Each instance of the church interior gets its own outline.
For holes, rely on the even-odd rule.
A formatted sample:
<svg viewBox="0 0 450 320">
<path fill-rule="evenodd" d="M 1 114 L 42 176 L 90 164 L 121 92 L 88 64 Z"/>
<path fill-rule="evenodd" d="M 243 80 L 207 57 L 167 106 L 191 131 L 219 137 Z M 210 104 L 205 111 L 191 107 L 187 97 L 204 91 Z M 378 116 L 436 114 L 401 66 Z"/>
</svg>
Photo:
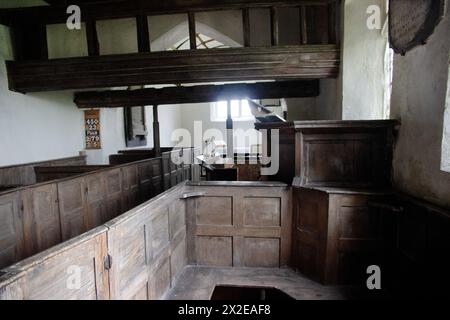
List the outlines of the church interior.
<svg viewBox="0 0 450 320">
<path fill-rule="evenodd" d="M 447 0 L 88 0 L 0 0 L 0 300 L 355 300 L 449 298 L 450 268 L 450 4 Z"/>
</svg>

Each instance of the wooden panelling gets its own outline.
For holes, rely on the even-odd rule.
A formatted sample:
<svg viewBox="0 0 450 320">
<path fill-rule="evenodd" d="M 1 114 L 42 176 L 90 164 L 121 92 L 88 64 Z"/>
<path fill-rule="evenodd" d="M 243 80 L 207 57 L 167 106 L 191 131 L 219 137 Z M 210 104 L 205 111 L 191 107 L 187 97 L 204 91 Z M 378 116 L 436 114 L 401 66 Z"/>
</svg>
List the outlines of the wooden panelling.
<svg viewBox="0 0 450 320">
<path fill-rule="evenodd" d="M 107 254 L 106 229 L 101 227 L 66 243 L 57 246 L 31 258 L 24 260 L 8 269 L 18 273 L 15 281 L 7 283 L 0 283 L 1 292 L 11 286 L 16 286 L 15 290 L 21 292 L 20 299 L 31 300 L 67 300 L 74 299 L 78 300 L 109 299 L 108 276 L 108 271 L 104 269 L 103 264 L 104 259 Z M 0 299 L 4 298 L 0 293 Z"/>
<path fill-rule="evenodd" d="M 152 189 L 152 182 L 154 163 L 149 161 L 144 162 L 140 163 L 137 166 L 138 170 L 139 188 L 139 199 L 142 201 L 146 201 L 144 200 L 148 199 L 149 195 L 152 195 L 153 190 Z"/>
<path fill-rule="evenodd" d="M 22 282 L 23 273 L 9 269 L 9 270 L 4 273 L 0 274 L 0 300 L 24 300 L 24 293 L 22 289 L 22 285 L 23 281 Z"/>
<path fill-rule="evenodd" d="M 177 237 L 172 240 L 170 261 L 171 281 L 171 286 L 173 286 L 181 273 L 183 269 L 187 264 L 187 246 L 186 229 L 184 229 L 179 232 Z"/>
<path fill-rule="evenodd" d="M 60 243 L 62 239 L 61 235 L 60 212 L 59 214 L 57 184 L 48 184 L 23 190 L 20 194 L 23 211 L 23 224 L 25 251 L 27 257 L 39 252 L 43 251 L 51 247 Z"/>
<path fill-rule="evenodd" d="M 437 207 L 427 202 L 404 195 L 386 200 L 387 206 L 381 206 L 383 216 L 391 217 L 392 226 L 384 226 L 384 230 L 392 229 L 392 236 L 386 237 L 385 244 L 384 261 L 388 261 L 385 268 L 387 276 L 385 282 L 387 287 L 401 297 L 430 298 L 447 298 L 450 284 L 450 276 L 448 272 L 450 265 L 450 259 L 448 254 L 450 246 L 450 214 L 449 210 Z"/>
<path fill-rule="evenodd" d="M 256 198 L 248 197 L 244 199 L 244 226 L 252 226 L 269 227 L 267 226 L 279 227 L 281 224 L 281 205 L 280 198 Z"/>
<path fill-rule="evenodd" d="M 328 197 L 326 194 L 308 190 L 304 190 L 294 189 L 294 194 L 293 198 L 294 204 L 294 233 L 293 256 L 293 266 L 300 266 L 300 270 L 306 275 L 315 279 L 320 279 L 324 276 L 321 267 L 325 264 L 326 250 L 326 241 L 324 237 L 327 231 L 328 221 Z"/>
<path fill-rule="evenodd" d="M 201 265 L 214 266 L 233 266 L 233 237 L 197 236 L 195 241 L 196 241 L 196 250 L 197 263 Z"/>
<path fill-rule="evenodd" d="M 19 260 L 24 257 L 24 239 L 21 213 L 19 203 L 19 192 L 0 197 L 0 269 Z"/>
<path fill-rule="evenodd" d="M 150 221 L 149 228 L 149 237 L 150 241 L 147 252 L 148 257 L 151 261 L 160 255 L 162 251 L 166 248 L 169 243 L 169 224 L 168 207 L 163 208 L 158 210 L 154 214 L 153 212 L 153 217 Z"/>
<path fill-rule="evenodd" d="M 382 241 L 382 218 L 379 212 L 375 210 L 371 210 L 368 205 L 370 199 L 375 200 L 377 196 L 351 195 L 338 195 L 334 194 L 330 196 L 329 209 L 330 214 L 329 219 L 329 230 L 328 234 L 329 240 L 327 261 L 330 265 L 328 276 L 328 281 L 335 283 L 343 283 L 364 284 L 367 277 L 366 271 L 368 266 L 373 265 L 381 265 Z"/>
<path fill-rule="evenodd" d="M 40 166 L 34 167 L 36 178 L 37 183 L 44 182 L 53 180 L 57 179 L 61 179 L 82 174 L 85 173 L 100 170 L 109 167 L 108 165 L 84 165 L 80 166 Z"/>
<path fill-rule="evenodd" d="M 256 129 L 279 130 L 279 170 L 278 175 L 268 178 L 291 183 L 294 176 L 296 180 L 294 184 L 301 187 L 360 187 L 373 188 L 378 187 L 383 188 L 391 185 L 393 138 L 395 128 L 399 123 L 394 120 L 376 120 L 372 121 L 297 121 L 290 123 L 261 123 L 255 125 Z"/>
<path fill-rule="evenodd" d="M 197 213 L 197 225 L 226 225 L 231 226 L 233 223 L 233 198 L 224 196 L 222 197 L 202 197 L 198 199 L 197 206 L 198 206 Z"/>
<path fill-rule="evenodd" d="M 156 266 L 153 268 L 154 272 L 150 275 L 149 284 L 149 289 L 148 296 L 150 300 L 157 300 L 163 298 L 164 294 L 170 289 L 171 285 L 171 278 L 170 261 L 169 257 L 164 256 L 161 260 L 157 262 Z"/>
<path fill-rule="evenodd" d="M 300 184 L 304 186 L 351 187 L 381 187 L 390 185 L 391 180 L 392 136 L 392 129 L 389 124 L 384 128 L 359 127 L 357 121 L 354 128 L 343 128 L 338 126 L 333 130 L 329 131 L 321 129 L 298 129 L 305 130 L 297 133 L 297 155 L 298 168 L 296 175 L 300 177 Z"/>
<path fill-rule="evenodd" d="M 123 178 L 121 169 L 117 169 L 113 170 L 109 170 L 104 172 L 104 176 L 106 187 L 106 195 L 107 213 L 108 220 L 113 218 L 117 216 L 122 212 L 127 211 L 122 209 L 123 193 Z"/>
<path fill-rule="evenodd" d="M 169 227 L 170 239 L 172 240 L 177 234 L 179 232 L 186 226 L 185 203 L 185 201 L 181 200 L 177 200 L 175 201 L 169 205 Z"/>
<path fill-rule="evenodd" d="M 171 279 L 177 276 L 186 263 L 186 229 L 177 215 L 185 216 L 184 206 L 176 205 L 184 186 L 178 186 L 157 197 L 146 205 L 136 209 L 107 224 L 108 228 L 108 242 L 109 254 L 114 258 L 110 276 L 111 299 L 118 299 L 147 298 L 158 299 L 162 297 L 170 286 Z M 169 224 L 174 229 L 179 229 L 176 234 L 171 238 Z M 147 290 L 145 295 L 143 287 Z"/>
<path fill-rule="evenodd" d="M 0 167 L 0 186 L 22 186 L 31 185 L 37 182 L 35 173 L 33 168 L 40 166 L 79 166 L 86 165 L 86 156 L 78 156 L 74 157 L 64 158 L 59 159 L 16 165 L 10 166 Z"/>
<path fill-rule="evenodd" d="M 117 263 L 113 263 L 110 273 L 110 289 L 112 299 L 130 299 L 137 294 L 142 287 L 147 286 L 148 283 L 146 246 L 147 242 L 146 237 L 150 236 L 149 231 L 144 221 L 140 220 L 144 217 L 144 211 L 142 210 L 135 215 L 134 219 L 128 219 L 127 223 L 113 225 L 108 232 L 108 246 L 110 254 Z"/>
<path fill-rule="evenodd" d="M 191 183 L 188 188 L 193 192 L 198 192 L 205 195 L 199 196 L 186 205 L 188 226 L 188 254 L 190 263 L 220 266 L 278 267 L 287 265 L 290 259 L 291 247 L 291 217 L 290 190 L 286 185 L 278 183 L 271 185 L 255 183 L 254 187 L 245 183 L 210 182 L 197 184 Z"/>
<path fill-rule="evenodd" d="M 85 180 L 82 178 L 78 178 L 58 183 L 58 193 L 61 228 L 61 232 L 63 241 L 67 240 L 83 233 L 88 230 L 88 222 L 86 206 L 86 189 Z"/>
<path fill-rule="evenodd" d="M 260 238 L 244 238 L 244 249 L 245 253 L 244 260 L 244 267 L 265 267 L 274 268 L 279 267 L 280 255 L 280 239 Z"/>
<path fill-rule="evenodd" d="M 123 199 L 123 210 L 121 211 L 126 211 L 132 209 L 140 203 L 140 184 L 138 170 L 138 165 L 132 165 L 126 166 L 121 168 L 122 172 L 123 181 L 123 190 L 124 194 L 122 195 Z M 148 195 L 143 194 L 142 197 L 143 200 L 149 199 L 151 193 L 146 194 Z"/>
<path fill-rule="evenodd" d="M 14 189 L 8 192 L 0 193 L 0 203 L 4 205 L 2 209 L 5 213 L 0 215 L 0 219 L 4 219 L 0 233 L 0 266 L 4 267 L 82 233 L 106 222 L 159 194 L 164 191 L 162 180 L 163 171 L 161 165 L 163 159 L 159 157 L 115 167 L 104 169 L 55 181 L 22 188 Z M 167 162 L 167 169 L 171 166 L 176 169 L 168 174 L 176 178 L 174 185 L 186 179 L 185 171 L 193 172 L 190 159 L 194 155 L 190 148 L 185 148 L 181 154 L 190 158 L 184 161 L 189 164 L 176 166 Z M 170 156 L 171 150 L 163 149 Z M 11 242 L 16 235 L 15 245 Z M 180 148 L 173 153 L 180 154 Z M 16 224 L 15 230 L 12 226 L 12 222 Z M 169 182 L 167 189 L 172 186 Z M 132 152 L 140 153 L 136 149 Z M 20 233 L 15 234 L 16 230 Z"/>
<path fill-rule="evenodd" d="M 105 182 L 103 178 L 103 174 L 99 173 L 91 175 L 85 177 L 85 181 L 87 190 L 86 198 L 87 206 L 87 224 L 89 229 L 93 228 L 102 224 L 108 221 L 107 206 L 105 197 L 106 189 Z"/>
<path fill-rule="evenodd" d="M 234 48 L 217 50 L 197 50 L 186 52 L 181 51 L 159 52 L 59 59 L 44 61 L 8 61 L 7 65 L 10 89 L 22 92 L 30 92 L 56 90 L 109 87 L 128 85 L 163 84 L 169 83 L 256 80 L 273 79 L 277 80 L 296 79 L 313 79 L 335 77 L 339 74 L 339 48 L 335 45 L 317 45 L 313 46 L 299 46 L 256 48 Z"/>
<path fill-rule="evenodd" d="M 336 135 L 331 136 L 330 135 L 317 135 L 302 136 L 303 147 L 302 152 L 306 155 L 302 164 L 304 171 L 304 185 L 311 186 L 349 186 L 386 185 L 389 177 L 384 174 L 389 172 L 384 165 L 384 154 L 382 151 L 386 142 L 377 135 L 371 134 L 364 134 L 358 135 L 354 134 Z M 380 164 L 375 167 L 374 164 Z"/>
<path fill-rule="evenodd" d="M 383 198 L 383 192 L 361 192 L 342 189 L 325 189 L 321 190 L 305 189 L 296 189 L 294 193 L 295 201 L 294 219 L 295 223 L 293 255 L 299 257 L 294 260 L 294 265 L 299 268 L 302 273 L 326 284 L 361 284 L 366 275 L 366 268 L 371 265 L 380 265 L 383 246 L 382 231 L 383 219 L 379 211 L 373 210 L 369 207 L 369 202 L 378 200 Z"/>
</svg>

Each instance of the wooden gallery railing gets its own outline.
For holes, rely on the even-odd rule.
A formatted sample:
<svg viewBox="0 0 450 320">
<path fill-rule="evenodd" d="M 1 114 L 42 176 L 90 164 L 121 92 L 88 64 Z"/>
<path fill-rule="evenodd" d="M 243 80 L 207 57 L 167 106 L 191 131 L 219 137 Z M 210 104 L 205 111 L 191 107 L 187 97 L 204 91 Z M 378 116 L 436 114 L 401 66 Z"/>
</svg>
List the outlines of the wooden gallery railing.
<svg viewBox="0 0 450 320">
<path fill-rule="evenodd" d="M 0 277 L 0 299 L 163 299 L 187 264 L 223 266 L 276 267 L 285 266 L 290 258 L 290 186 L 278 183 L 262 183 L 217 182 L 213 183 L 182 183 L 145 203 L 101 226 L 5 269 Z"/>
<path fill-rule="evenodd" d="M 81 234 L 98 226 L 129 210 L 181 182 L 188 179 L 196 180 L 199 171 L 193 163 L 186 160 L 177 165 L 170 161 L 171 154 L 183 155 L 183 159 L 192 159 L 194 154 L 190 148 L 164 153 L 161 157 L 153 158 L 125 164 L 58 180 L 54 180 L 25 187 L 14 189 L 0 193 L 0 269 Z"/>
<path fill-rule="evenodd" d="M 300 79 L 333 78 L 339 75 L 340 19 L 339 0 L 298 0 L 230 1 L 212 0 L 162 2 L 121 0 L 107 5 L 89 4 L 80 5 L 85 26 L 88 57 L 49 59 L 46 26 L 52 24 L 67 23 L 67 6 L 53 6 L 4 10 L 0 10 L 0 23 L 10 26 L 14 34 L 13 43 L 16 60 L 7 62 L 10 90 L 25 92 L 155 84 L 277 79 Z M 197 41 L 196 18 L 201 12 L 236 10 L 242 11 L 242 47 L 207 50 L 197 50 Z M 185 14 L 188 22 L 190 51 L 175 50 L 158 52 L 152 51 L 149 33 L 153 26 L 148 23 L 148 17 L 165 14 Z M 97 32 L 97 21 L 122 18 L 136 19 L 137 53 L 102 55 Z M 267 39 L 257 40 L 263 35 L 252 27 L 264 19 L 254 17 L 255 9 L 267 13 Z M 298 17 L 285 18 L 282 14 L 286 8 Z M 292 35 L 295 29 L 298 39 L 285 39 L 287 34 Z M 287 19 L 292 19 L 290 27 L 286 26 Z M 207 48 L 205 41 L 200 42 Z"/>
</svg>

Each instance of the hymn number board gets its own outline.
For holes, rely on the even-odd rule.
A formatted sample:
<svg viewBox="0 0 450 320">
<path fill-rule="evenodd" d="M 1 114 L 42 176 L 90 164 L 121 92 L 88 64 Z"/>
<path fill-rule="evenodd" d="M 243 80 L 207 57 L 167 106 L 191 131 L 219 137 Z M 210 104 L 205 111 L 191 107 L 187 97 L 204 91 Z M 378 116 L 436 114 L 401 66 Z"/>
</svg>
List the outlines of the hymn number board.
<svg viewBox="0 0 450 320">
<path fill-rule="evenodd" d="M 100 126 L 100 117 L 99 110 L 85 110 L 85 131 L 86 149 L 101 149 Z"/>
</svg>

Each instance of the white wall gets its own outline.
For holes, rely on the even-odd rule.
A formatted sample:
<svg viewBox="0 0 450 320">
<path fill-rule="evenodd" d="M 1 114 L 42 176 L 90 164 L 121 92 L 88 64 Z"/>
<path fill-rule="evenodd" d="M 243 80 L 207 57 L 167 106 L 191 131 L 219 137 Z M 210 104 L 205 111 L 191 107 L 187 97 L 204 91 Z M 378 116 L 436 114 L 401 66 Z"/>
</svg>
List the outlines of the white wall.
<svg viewBox="0 0 450 320">
<path fill-rule="evenodd" d="M 441 170 L 441 164 L 444 112 L 446 103 L 449 66 L 450 42 L 449 32 L 450 28 L 450 6 L 448 6 L 447 14 L 425 46 L 420 46 L 407 53 L 404 57 L 396 54 L 394 62 L 394 82 L 391 105 L 391 117 L 402 120 L 396 145 L 394 159 L 394 179 L 396 187 L 405 192 L 443 206 L 450 207 L 450 173 Z"/>
<path fill-rule="evenodd" d="M 67 92 L 34 93 L 25 95 L 9 91 L 6 73 L 5 60 L 12 58 L 12 53 L 8 28 L 0 25 L 0 156 L 0 165 L 8 165 L 78 155 L 79 151 L 83 149 L 83 139 L 82 114 L 71 102 L 73 98 L 71 94 Z"/>
<path fill-rule="evenodd" d="M 347 120 L 360 120 L 381 119 L 385 117 L 384 106 L 385 80 L 386 75 L 384 71 L 384 59 L 387 42 L 387 33 L 383 34 L 381 30 L 369 30 L 366 23 L 369 16 L 366 11 L 370 5 L 378 5 L 381 9 L 381 20 L 382 26 L 386 19 L 385 0 L 346 0 L 344 4 L 344 30 L 342 46 L 342 63 L 341 74 L 342 88 L 342 119 Z"/>
</svg>

